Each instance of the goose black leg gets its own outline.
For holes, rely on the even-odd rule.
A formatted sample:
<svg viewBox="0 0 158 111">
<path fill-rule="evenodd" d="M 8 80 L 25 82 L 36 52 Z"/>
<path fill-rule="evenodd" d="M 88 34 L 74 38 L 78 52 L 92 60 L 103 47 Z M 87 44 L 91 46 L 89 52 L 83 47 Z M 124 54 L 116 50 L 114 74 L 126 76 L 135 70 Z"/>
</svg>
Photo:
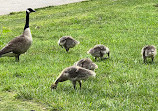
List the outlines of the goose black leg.
<svg viewBox="0 0 158 111">
<path fill-rule="evenodd" d="M 95 61 L 97 61 L 97 57 L 95 57 Z"/>
<path fill-rule="evenodd" d="M 76 90 L 76 81 L 72 81 L 74 89 Z"/>
<path fill-rule="evenodd" d="M 146 62 L 146 57 L 143 57 L 143 60 L 145 64 Z"/>
<path fill-rule="evenodd" d="M 143 58 L 144 64 L 146 62 L 145 51 L 143 53 Z"/>
<path fill-rule="evenodd" d="M 108 59 L 110 57 L 110 53 L 111 52 L 107 53 L 108 55 Z"/>
<path fill-rule="evenodd" d="M 79 82 L 78 80 L 80 87 L 80 91 L 81 89 L 81 85 L 82 85 L 80 80 Z"/>
<path fill-rule="evenodd" d="M 152 57 L 152 63 L 154 61 L 154 57 Z"/>
<path fill-rule="evenodd" d="M 100 51 L 100 56 L 101 60 L 105 59 L 102 57 L 104 56 Z"/>
<path fill-rule="evenodd" d="M 69 48 L 66 48 L 67 53 L 69 50 Z"/>
<path fill-rule="evenodd" d="M 15 55 L 16 62 L 19 62 L 19 58 L 20 54 L 19 53 L 16 57 Z"/>
</svg>

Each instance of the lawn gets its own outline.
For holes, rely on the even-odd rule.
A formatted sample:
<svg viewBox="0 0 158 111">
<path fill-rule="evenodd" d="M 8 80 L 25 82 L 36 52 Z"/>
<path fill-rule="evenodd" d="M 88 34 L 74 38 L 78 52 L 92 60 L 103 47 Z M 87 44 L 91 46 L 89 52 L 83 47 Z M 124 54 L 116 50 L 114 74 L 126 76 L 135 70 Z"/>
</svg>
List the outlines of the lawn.
<svg viewBox="0 0 158 111">
<path fill-rule="evenodd" d="M 158 46 L 158 7 L 153 6 L 158 3 L 158 0 L 89 0 L 88 2 L 84 2 L 46 8 L 36 9 L 36 13 L 30 13 L 30 27 L 33 38 L 33 43 L 31 47 L 27 52 L 27 53 L 20 56 L 20 62 L 15 62 L 15 58 L 0 58 L 0 111 L 28 111 L 32 110 L 41 111 L 102 111 L 123 111 L 121 110 L 130 111 L 158 111 L 158 57 L 156 57 L 154 63 L 151 63 L 149 58 L 147 64 L 144 64 L 141 55 L 141 50 L 144 45 L 153 45 Z M 53 83 L 64 68 L 71 66 L 77 61 L 87 57 L 91 58 L 98 66 L 96 72 L 96 78 L 90 79 L 86 81 L 83 81 L 82 90 L 79 89 L 79 85 L 77 83 L 77 90 L 74 90 L 71 82 L 67 81 L 59 84 L 57 89 L 52 91 L 50 89 L 51 84 Z M 20 12 L 16 13 L 12 13 L 8 15 L 0 16 L 0 48 L 4 47 L 11 39 L 22 34 L 25 21 L 25 12 Z M 96 61 L 92 56 L 87 54 L 87 51 L 96 44 L 103 44 L 109 48 L 111 52 L 110 58 L 103 61 L 100 60 Z M 66 35 L 70 35 L 81 43 L 68 52 L 68 53 L 57 44 L 59 38 Z"/>
</svg>

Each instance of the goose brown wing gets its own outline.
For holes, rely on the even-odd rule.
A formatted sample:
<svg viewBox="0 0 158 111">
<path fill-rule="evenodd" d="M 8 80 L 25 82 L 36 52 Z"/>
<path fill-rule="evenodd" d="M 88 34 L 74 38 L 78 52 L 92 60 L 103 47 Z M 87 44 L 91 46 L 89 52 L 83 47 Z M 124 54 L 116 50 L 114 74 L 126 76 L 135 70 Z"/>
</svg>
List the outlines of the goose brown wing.
<svg viewBox="0 0 158 111">
<path fill-rule="evenodd" d="M 5 53 L 13 52 L 18 53 L 21 48 L 24 44 L 23 44 L 25 40 L 23 36 L 22 38 L 22 34 L 21 36 L 17 37 L 12 40 L 0 51 L 0 55 L 7 54 Z"/>
</svg>

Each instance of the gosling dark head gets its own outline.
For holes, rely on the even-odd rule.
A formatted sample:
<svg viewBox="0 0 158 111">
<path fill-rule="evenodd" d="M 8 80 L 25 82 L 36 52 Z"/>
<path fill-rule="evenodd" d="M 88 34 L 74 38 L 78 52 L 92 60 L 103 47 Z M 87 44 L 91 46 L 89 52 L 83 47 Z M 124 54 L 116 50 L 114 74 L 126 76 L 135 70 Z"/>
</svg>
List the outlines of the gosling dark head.
<svg viewBox="0 0 158 111">
<path fill-rule="evenodd" d="M 56 89 L 57 88 L 57 84 L 52 84 L 51 86 L 51 90 Z"/>
</svg>

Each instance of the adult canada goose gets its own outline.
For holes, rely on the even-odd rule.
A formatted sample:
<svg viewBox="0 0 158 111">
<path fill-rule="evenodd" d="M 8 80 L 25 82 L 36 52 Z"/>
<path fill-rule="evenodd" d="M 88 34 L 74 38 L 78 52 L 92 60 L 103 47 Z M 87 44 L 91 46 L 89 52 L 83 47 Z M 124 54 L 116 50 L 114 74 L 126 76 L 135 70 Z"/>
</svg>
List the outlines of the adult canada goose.
<svg viewBox="0 0 158 111">
<path fill-rule="evenodd" d="M 79 42 L 71 37 L 69 36 L 64 36 L 60 38 L 58 42 L 58 43 L 63 49 L 63 46 L 66 50 L 68 52 L 70 48 L 76 47 L 74 46 L 80 43 Z"/>
<path fill-rule="evenodd" d="M 146 58 L 151 58 L 153 63 L 154 58 L 157 53 L 156 47 L 153 45 L 148 45 L 143 47 L 141 52 L 144 63 L 146 62 Z"/>
<path fill-rule="evenodd" d="M 81 88 L 81 80 L 85 80 L 92 76 L 95 76 L 96 74 L 95 72 L 81 67 L 75 66 L 71 66 L 69 67 L 64 69 L 56 80 L 54 84 L 51 85 L 51 90 L 54 89 L 56 89 L 59 82 L 63 82 L 67 80 L 68 80 L 72 81 L 74 88 L 75 90 L 76 88 L 76 82 L 78 82 L 80 86 L 80 90 Z"/>
<path fill-rule="evenodd" d="M 74 65 L 85 68 L 90 70 L 94 70 L 98 68 L 98 66 L 94 63 L 93 62 L 90 58 L 86 58 L 82 59 L 76 62 Z"/>
<path fill-rule="evenodd" d="M 99 56 L 102 60 L 104 56 L 106 54 L 108 54 L 108 59 L 110 55 L 110 51 L 109 48 L 103 45 L 99 44 L 100 45 L 96 45 L 87 52 L 88 53 L 95 57 L 95 61 Z M 105 57 L 104 59 L 106 59 Z"/>
<path fill-rule="evenodd" d="M 23 34 L 15 38 L 8 43 L 5 47 L 0 50 L 0 57 L 6 57 L 4 56 L 11 57 L 15 57 L 17 62 L 18 60 L 19 62 L 19 56 L 24 53 L 28 50 L 32 43 L 32 37 L 31 32 L 29 28 L 29 15 L 31 12 L 35 12 L 36 11 L 30 8 L 29 7 L 26 11 L 26 21 L 24 29 Z"/>
</svg>

